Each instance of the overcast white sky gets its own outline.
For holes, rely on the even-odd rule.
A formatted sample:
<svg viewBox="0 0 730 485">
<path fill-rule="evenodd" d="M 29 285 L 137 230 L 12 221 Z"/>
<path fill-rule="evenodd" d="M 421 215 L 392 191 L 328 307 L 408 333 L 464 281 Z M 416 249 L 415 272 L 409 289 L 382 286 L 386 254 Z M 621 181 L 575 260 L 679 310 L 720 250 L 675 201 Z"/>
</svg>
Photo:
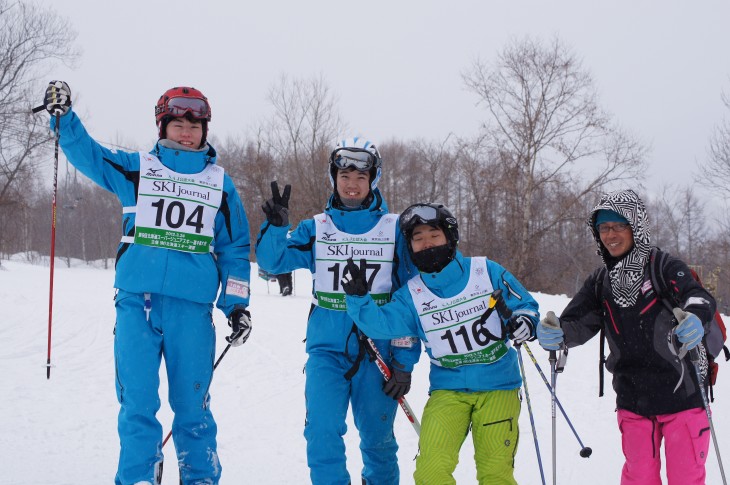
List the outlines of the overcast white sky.
<svg viewBox="0 0 730 485">
<path fill-rule="evenodd" d="M 478 58 L 491 61 L 511 38 L 530 35 L 546 40 L 557 34 L 583 61 L 596 80 L 601 103 L 625 127 L 651 147 L 649 187 L 690 181 L 697 162 L 704 159 L 711 130 L 728 113 L 721 101 L 721 92 L 730 92 L 730 2 L 722 0 L 688 2 L 619 0 L 608 2 L 577 0 L 545 1 L 430 0 L 310 1 L 144 1 L 38 0 L 68 18 L 79 34 L 77 41 L 84 53 L 74 68 L 55 68 L 50 77 L 67 81 L 77 97 L 76 105 L 93 137 L 101 141 L 133 142 L 145 147 L 157 138 L 152 109 L 160 94 L 170 86 L 186 84 L 200 88 L 210 99 L 213 113 L 211 133 L 222 138 L 244 133 L 255 122 L 271 115 L 265 93 L 284 74 L 301 79 L 322 76 L 339 99 L 340 114 L 352 131 L 375 140 L 425 138 L 439 141 L 452 132 L 462 136 L 474 134 L 487 113 L 475 105 L 477 98 L 465 90 L 461 75 Z"/>
</svg>

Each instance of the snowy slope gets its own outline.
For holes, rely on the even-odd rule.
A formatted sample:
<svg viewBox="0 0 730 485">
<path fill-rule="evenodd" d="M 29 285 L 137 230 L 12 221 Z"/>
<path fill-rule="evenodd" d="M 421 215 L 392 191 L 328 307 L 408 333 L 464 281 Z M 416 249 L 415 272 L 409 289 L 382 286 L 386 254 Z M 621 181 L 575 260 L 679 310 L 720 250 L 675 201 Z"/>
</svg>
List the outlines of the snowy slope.
<svg viewBox="0 0 730 485">
<path fill-rule="evenodd" d="M 3 462 L 0 484 L 87 484 L 112 483 L 115 471 L 118 449 L 113 359 L 113 271 L 78 265 L 69 269 L 56 262 L 51 380 L 45 378 L 48 313 L 48 267 L 4 260 L 0 269 L 0 385 L 5 398 L 0 401 L 0 456 Z M 253 281 L 251 310 L 254 322 L 253 337 L 242 347 L 231 349 L 219 365 L 212 388 L 212 409 L 219 425 L 219 450 L 223 471 L 221 484 L 286 484 L 309 483 L 303 435 L 304 411 L 304 337 L 311 279 L 307 271 L 295 272 L 296 295 L 280 298 L 277 285 L 257 278 Z M 589 459 L 580 458 L 578 441 L 557 409 L 557 456 L 558 484 L 618 484 L 622 458 L 610 383 L 603 398 L 597 398 L 597 344 L 597 339 L 571 351 L 565 373 L 558 377 L 558 396 L 581 440 L 594 451 Z M 547 483 L 552 483 L 550 395 L 527 353 L 522 352 Z M 523 406 L 520 422 L 521 434 L 515 474 L 520 484 L 541 484 L 527 407 Z M 730 365 L 722 362 L 714 422 L 727 469 L 730 446 Z M 418 438 L 400 410 L 396 422 L 402 483 L 411 483 Z M 424 356 L 414 372 L 414 386 L 406 398 L 420 417 L 427 398 L 428 364 Z M 476 483 L 471 436 L 464 445 L 455 475 L 459 484 Z M 347 437 L 348 465 L 354 482 L 359 483 L 361 465 L 356 429 L 349 418 Z M 163 484 L 179 483 L 172 441 L 165 446 L 166 463 Z M 568 301 L 566 297 L 535 294 L 543 313 L 548 310 L 560 312 Z M 722 483 L 713 447 L 708 460 L 708 484 Z M 229 330 L 223 315 L 216 310 L 219 354 Z M 534 342 L 531 349 L 549 380 L 547 354 Z M 173 417 L 165 401 L 158 416 L 167 432 Z M 166 399 L 165 378 L 160 393 Z"/>
</svg>

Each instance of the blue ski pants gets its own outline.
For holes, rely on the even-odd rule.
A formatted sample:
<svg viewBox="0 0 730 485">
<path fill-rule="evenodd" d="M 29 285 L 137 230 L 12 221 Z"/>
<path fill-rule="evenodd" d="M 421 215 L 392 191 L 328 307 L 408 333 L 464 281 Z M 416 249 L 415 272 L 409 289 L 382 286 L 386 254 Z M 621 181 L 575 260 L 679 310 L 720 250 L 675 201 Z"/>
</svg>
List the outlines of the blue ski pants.
<svg viewBox="0 0 730 485">
<path fill-rule="evenodd" d="M 209 408 L 209 387 L 211 383 L 215 348 L 215 331 L 212 320 L 212 305 L 198 303 L 156 294 L 136 294 L 120 290 L 116 296 L 115 357 L 117 397 L 121 407 L 118 418 L 118 431 L 121 447 L 115 485 L 126 485 L 144 481 L 155 483 L 158 464 L 162 462 L 162 426 L 155 416 L 161 405 L 159 394 L 159 374 L 161 358 L 164 355 L 169 389 L 168 399 L 174 415 L 172 434 L 176 450 L 182 484 L 217 484 L 221 473 L 216 444 L 216 424 Z M 148 301 L 149 316 L 145 310 L 146 297 Z"/>
<path fill-rule="evenodd" d="M 323 351 L 310 352 L 305 370 L 306 374 L 305 392 L 306 406 L 306 419 L 304 433 L 307 443 L 307 457 L 312 485 L 348 485 L 351 481 L 346 466 L 345 444 L 343 438 L 347 430 L 346 419 L 348 407 L 351 402 L 354 422 L 359 432 L 361 453 L 363 462 L 362 478 L 368 485 L 399 485 L 399 471 L 396 452 L 398 448 L 393 431 L 393 425 L 398 403 L 382 392 L 383 378 L 375 363 L 366 358 L 362 361 L 358 371 L 349 382 L 343 375 L 352 367 L 352 362 L 342 353 Z M 361 483 L 359 478 L 351 483 Z"/>
</svg>

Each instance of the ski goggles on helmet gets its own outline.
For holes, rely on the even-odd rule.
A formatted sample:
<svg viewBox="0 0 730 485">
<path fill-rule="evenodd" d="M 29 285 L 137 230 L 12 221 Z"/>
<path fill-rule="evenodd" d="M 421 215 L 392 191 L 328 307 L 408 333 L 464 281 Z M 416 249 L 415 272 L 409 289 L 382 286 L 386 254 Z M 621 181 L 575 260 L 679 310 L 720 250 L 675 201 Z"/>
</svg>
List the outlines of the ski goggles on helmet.
<svg viewBox="0 0 730 485">
<path fill-rule="evenodd" d="M 438 224 L 439 220 L 438 208 L 430 205 L 420 205 L 416 204 L 409 207 L 400 215 L 399 222 L 402 233 L 405 235 L 409 234 L 415 226 L 422 224 Z"/>
<path fill-rule="evenodd" d="M 206 100 L 198 98 L 182 97 L 172 97 L 166 101 L 163 108 L 164 114 L 176 117 L 181 117 L 189 113 L 194 119 L 209 120 L 210 118 L 210 111 L 209 106 Z"/>
<path fill-rule="evenodd" d="M 354 168 L 359 171 L 365 171 L 374 167 L 376 168 L 381 165 L 381 159 L 377 157 L 371 152 L 365 149 L 355 148 L 338 148 L 331 154 L 330 163 L 339 169 Z"/>
</svg>

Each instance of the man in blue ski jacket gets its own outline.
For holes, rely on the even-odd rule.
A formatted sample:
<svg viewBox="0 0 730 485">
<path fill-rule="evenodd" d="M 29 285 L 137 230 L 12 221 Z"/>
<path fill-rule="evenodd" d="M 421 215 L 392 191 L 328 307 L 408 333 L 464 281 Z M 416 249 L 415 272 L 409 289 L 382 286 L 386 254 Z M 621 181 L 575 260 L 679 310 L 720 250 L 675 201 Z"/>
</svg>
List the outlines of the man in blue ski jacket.
<svg viewBox="0 0 730 485">
<path fill-rule="evenodd" d="M 514 458 L 517 450 L 521 379 L 516 352 L 510 342 L 521 343 L 534 337 L 534 329 L 539 317 L 537 303 L 512 274 L 498 264 L 483 257 L 466 258 L 457 249 L 459 238 L 457 221 L 448 209 L 441 204 L 426 203 L 412 205 L 400 215 L 400 230 L 407 239 L 413 262 L 421 272 L 394 294 L 392 301 L 384 305 L 376 305 L 364 274 L 351 259 L 341 285 L 346 293 L 347 311 L 361 329 L 375 338 L 416 337 L 423 341 L 430 359 L 430 396 L 424 410 L 414 479 L 416 484 L 454 484 L 453 472 L 458 462 L 460 449 L 471 428 L 474 444 L 478 484 L 514 485 Z M 490 295 L 497 290 L 503 291 L 505 304 L 514 312 L 506 326 L 496 311 L 488 311 Z"/>
<path fill-rule="evenodd" d="M 340 141 L 330 157 L 329 172 L 334 191 L 323 213 L 301 222 L 289 236 L 288 206 L 290 185 L 280 195 L 277 183 L 272 181 L 273 196 L 263 207 L 267 219 L 262 226 L 257 242 L 257 261 L 269 273 L 279 274 L 306 267 L 313 273 L 313 301 L 306 332 L 306 418 L 304 434 L 307 441 L 307 457 L 312 484 L 347 485 L 351 480 L 346 467 L 344 436 L 346 429 L 345 419 L 350 402 L 359 437 L 363 462 L 362 483 L 381 485 L 399 484 L 399 471 L 396 454 L 398 447 L 392 430 L 398 402 L 410 389 L 411 372 L 420 355 L 420 346 L 416 339 L 375 339 L 376 346 L 392 370 L 393 377 L 387 384 L 374 362 L 369 358 L 366 338 L 359 332 L 346 312 L 344 291 L 339 283 L 348 256 L 366 260 L 369 280 L 374 297 L 382 304 L 388 301 L 392 292 L 406 282 L 415 272 L 408 256 L 404 241 L 397 229 L 398 215 L 390 214 L 377 186 L 380 177 L 382 160 L 376 147 L 362 137 Z"/>
<path fill-rule="evenodd" d="M 169 402 L 174 414 L 172 429 L 182 484 L 218 484 L 221 472 L 216 443 L 217 427 L 210 410 L 210 389 L 215 351 L 215 330 L 212 319 L 213 301 L 228 317 L 233 333 L 225 339 L 235 347 L 245 342 L 250 333 L 249 295 L 250 247 L 247 217 L 233 182 L 216 163 L 216 151 L 205 141 L 211 113 L 207 99 L 195 88 L 177 87 L 164 92 L 154 109 L 160 138 L 151 152 L 129 153 L 107 149 L 91 138 L 71 108 L 71 91 L 65 82 L 52 80 L 47 89 L 43 105 L 51 115 L 51 129 L 59 129 L 60 145 L 69 161 L 91 180 L 118 196 L 123 208 L 123 233 L 117 254 L 115 282 L 116 293 L 115 357 L 117 398 L 120 404 L 118 427 L 121 448 L 115 483 L 119 485 L 160 483 L 162 468 L 162 427 L 155 416 L 160 406 L 159 388 L 159 366 L 164 355 L 169 387 Z"/>
</svg>

